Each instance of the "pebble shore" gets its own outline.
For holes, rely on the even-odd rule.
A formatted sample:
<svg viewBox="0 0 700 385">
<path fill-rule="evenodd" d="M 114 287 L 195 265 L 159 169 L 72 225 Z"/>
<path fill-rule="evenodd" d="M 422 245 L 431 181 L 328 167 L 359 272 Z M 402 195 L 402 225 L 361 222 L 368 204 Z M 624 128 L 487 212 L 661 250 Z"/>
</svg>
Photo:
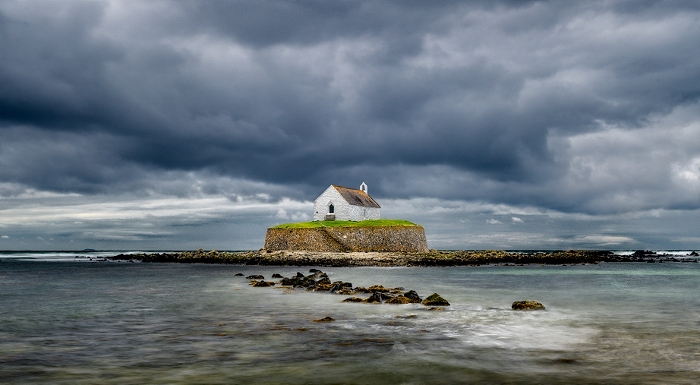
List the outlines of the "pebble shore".
<svg viewBox="0 0 700 385">
<path fill-rule="evenodd" d="M 523 253 L 494 250 L 462 251 L 443 251 L 433 250 L 423 253 L 389 252 L 318 252 L 296 251 L 268 251 L 264 250 L 236 252 L 205 251 L 200 250 L 166 253 L 122 254 L 108 258 L 114 260 L 149 262 L 204 263 L 284 266 L 375 266 L 382 267 L 405 266 L 460 266 L 498 264 L 504 265 L 545 264 L 584 264 L 604 262 L 687 262 L 659 255 L 647 255 L 637 253 L 633 255 L 618 255 L 609 251 L 589 250 L 577 250 Z"/>
</svg>

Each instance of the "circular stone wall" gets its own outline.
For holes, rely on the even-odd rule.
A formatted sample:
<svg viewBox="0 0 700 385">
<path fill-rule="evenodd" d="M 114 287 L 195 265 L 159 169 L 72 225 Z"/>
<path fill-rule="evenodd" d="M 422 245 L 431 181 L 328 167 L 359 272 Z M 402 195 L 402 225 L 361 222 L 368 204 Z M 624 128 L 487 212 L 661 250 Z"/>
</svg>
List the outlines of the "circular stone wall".
<svg viewBox="0 0 700 385">
<path fill-rule="evenodd" d="M 424 230 L 422 226 L 371 226 L 369 227 L 333 227 L 311 228 L 268 228 L 264 248 L 269 251 L 288 250 L 334 252 L 378 251 L 427 252 L 428 248 Z"/>
</svg>

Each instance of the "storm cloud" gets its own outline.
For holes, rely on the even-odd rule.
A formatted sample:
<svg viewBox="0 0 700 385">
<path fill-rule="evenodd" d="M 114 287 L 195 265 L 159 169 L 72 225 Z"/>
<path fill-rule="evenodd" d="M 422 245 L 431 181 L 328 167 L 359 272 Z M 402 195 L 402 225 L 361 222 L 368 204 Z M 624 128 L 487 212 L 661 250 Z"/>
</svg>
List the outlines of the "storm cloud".
<svg viewBox="0 0 700 385">
<path fill-rule="evenodd" d="M 407 217 L 425 225 L 431 247 L 477 248 L 624 247 L 693 247 L 699 240 L 683 230 L 700 222 L 700 80 L 700 6 L 691 2 L 643 1 L 533 2 L 305 1 L 92 1 L 28 2 L 8 0 L 0 4 L 0 232 L 0 248 L 20 246 L 10 240 L 47 233 L 62 247 L 70 240 L 131 249 L 129 241 L 145 247 L 196 247 L 198 242 L 231 249 L 261 246 L 265 227 L 284 220 L 304 220 L 310 201 L 331 183 L 355 187 L 365 181 L 387 216 Z M 86 221 L 73 216 L 90 209 L 104 214 Z M 50 221 L 74 224 L 60 234 L 50 229 Z M 176 201 L 192 210 L 158 211 Z M 658 231 L 660 223 L 675 223 L 673 235 Z M 57 207 L 71 207 L 48 220 L 45 215 Z M 152 223 L 149 231 L 133 226 L 133 221 Z M 126 213 L 129 205 L 140 207 L 136 217 Z"/>
</svg>

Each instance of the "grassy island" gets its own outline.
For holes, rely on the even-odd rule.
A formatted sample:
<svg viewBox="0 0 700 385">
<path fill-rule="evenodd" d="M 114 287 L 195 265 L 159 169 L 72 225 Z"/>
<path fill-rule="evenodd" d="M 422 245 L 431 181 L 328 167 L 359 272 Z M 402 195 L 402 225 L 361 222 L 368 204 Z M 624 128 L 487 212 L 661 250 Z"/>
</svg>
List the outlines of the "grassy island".
<svg viewBox="0 0 700 385">
<path fill-rule="evenodd" d="M 368 227 L 391 226 L 418 226 L 418 225 L 407 220 L 387 219 L 381 219 L 377 220 L 353 221 L 344 220 L 328 221 L 320 221 L 302 222 L 281 224 L 270 228 L 277 229 L 313 228 L 338 227 Z"/>
</svg>

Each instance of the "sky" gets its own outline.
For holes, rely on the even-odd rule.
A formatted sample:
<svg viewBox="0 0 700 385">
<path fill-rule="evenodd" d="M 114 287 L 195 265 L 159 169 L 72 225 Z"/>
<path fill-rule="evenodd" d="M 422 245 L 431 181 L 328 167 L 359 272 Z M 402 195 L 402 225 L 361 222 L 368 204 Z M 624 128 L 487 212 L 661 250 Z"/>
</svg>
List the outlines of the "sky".
<svg viewBox="0 0 700 385">
<path fill-rule="evenodd" d="M 3 0 L 0 4 L 0 250 L 177 250 L 192 249 L 245 250 L 262 248 L 267 226 L 312 219 L 313 200 L 331 184 L 357 188 L 363 181 L 382 208 L 382 217 L 411 220 L 424 226 L 431 249 L 700 249 L 700 2 L 634 0 L 569 2 L 549 1 L 169 1 L 165 0 L 45 1 Z"/>
</svg>

